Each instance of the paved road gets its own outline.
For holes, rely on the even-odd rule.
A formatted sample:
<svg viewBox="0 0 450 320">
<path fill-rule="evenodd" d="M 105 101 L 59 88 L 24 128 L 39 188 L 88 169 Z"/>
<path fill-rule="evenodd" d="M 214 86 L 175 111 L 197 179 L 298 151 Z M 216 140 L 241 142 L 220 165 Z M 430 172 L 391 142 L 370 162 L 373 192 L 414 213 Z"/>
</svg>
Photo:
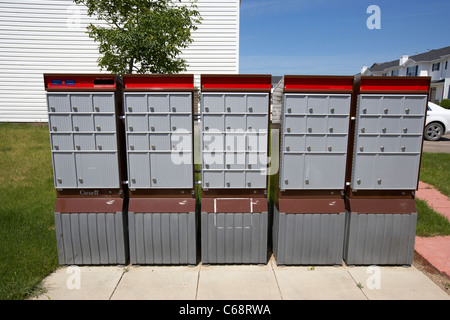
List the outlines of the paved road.
<svg viewBox="0 0 450 320">
<path fill-rule="evenodd" d="M 450 153 L 450 135 L 445 135 L 447 136 L 443 136 L 439 141 L 432 142 L 434 141 L 429 141 L 425 140 L 424 143 L 423 150 L 424 152 L 437 153 Z"/>
</svg>

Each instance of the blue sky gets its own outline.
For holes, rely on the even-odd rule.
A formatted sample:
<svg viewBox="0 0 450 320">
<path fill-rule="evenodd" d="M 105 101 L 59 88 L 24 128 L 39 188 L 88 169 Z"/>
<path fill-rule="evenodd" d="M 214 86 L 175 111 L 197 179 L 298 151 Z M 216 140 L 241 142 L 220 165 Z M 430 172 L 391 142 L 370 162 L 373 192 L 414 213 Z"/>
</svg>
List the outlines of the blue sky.
<svg viewBox="0 0 450 320">
<path fill-rule="evenodd" d="M 402 54 L 412 55 L 434 49 L 450 46 L 450 1 L 446 0 L 409 1 L 401 0 L 381 1 L 369 0 L 242 0 L 240 15 L 240 73 L 246 74 L 250 73 L 280 75 L 290 74 L 323 75 L 351 75 L 359 73 L 363 65 L 371 66 L 374 62 L 384 62 L 398 59 Z M 365 12 L 370 5 L 377 5 L 381 11 L 381 30 L 371 30 L 367 28 L 367 19 L 372 15 Z"/>
</svg>

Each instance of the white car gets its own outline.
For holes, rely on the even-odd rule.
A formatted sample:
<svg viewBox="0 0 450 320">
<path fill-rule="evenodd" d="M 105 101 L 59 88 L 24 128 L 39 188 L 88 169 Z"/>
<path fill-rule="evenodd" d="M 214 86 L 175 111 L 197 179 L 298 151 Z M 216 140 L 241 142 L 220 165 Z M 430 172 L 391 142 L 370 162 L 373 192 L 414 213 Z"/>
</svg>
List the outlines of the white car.
<svg viewBox="0 0 450 320">
<path fill-rule="evenodd" d="M 443 135 L 450 133 L 450 110 L 443 108 L 436 104 L 428 101 L 427 115 L 426 119 L 425 134 L 425 140 L 435 141 L 439 140 Z"/>
</svg>

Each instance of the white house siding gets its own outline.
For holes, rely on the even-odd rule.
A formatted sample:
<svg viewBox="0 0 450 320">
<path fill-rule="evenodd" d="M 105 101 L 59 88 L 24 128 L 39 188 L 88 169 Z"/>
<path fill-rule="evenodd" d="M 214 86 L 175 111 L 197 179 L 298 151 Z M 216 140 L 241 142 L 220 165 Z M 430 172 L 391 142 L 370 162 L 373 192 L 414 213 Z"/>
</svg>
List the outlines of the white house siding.
<svg viewBox="0 0 450 320">
<path fill-rule="evenodd" d="M 98 54 L 97 45 L 86 33 L 86 25 L 97 20 L 87 17 L 85 6 L 76 6 L 72 0 L 26 0 L 16 1 L 0 0 L 0 122 L 47 122 L 47 116 L 43 79 L 43 73 L 96 73 L 101 72 L 97 65 Z M 195 74 L 196 83 L 199 84 L 200 73 L 239 73 L 239 0 L 198 0 L 197 5 L 204 20 L 193 36 L 194 42 L 191 46 L 183 51 L 182 57 L 186 59 L 189 65 L 187 72 Z"/>
</svg>

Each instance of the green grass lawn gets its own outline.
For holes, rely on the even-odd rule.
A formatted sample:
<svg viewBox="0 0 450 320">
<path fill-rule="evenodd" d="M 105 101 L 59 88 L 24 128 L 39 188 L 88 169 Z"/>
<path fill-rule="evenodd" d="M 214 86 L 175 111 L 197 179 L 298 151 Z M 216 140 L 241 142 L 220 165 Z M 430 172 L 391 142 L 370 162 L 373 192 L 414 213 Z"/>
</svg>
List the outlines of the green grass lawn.
<svg viewBox="0 0 450 320">
<path fill-rule="evenodd" d="M 1 242 L 0 251 L 0 300 L 11 299 L 23 299 L 39 290 L 42 279 L 58 267 L 53 212 L 56 198 L 56 194 L 53 183 L 51 157 L 48 128 L 47 124 L 41 125 L 21 125 L 0 123 L 0 238 Z M 433 185 L 445 194 L 450 195 L 450 154 L 429 154 L 425 153 L 422 160 L 421 179 Z M 424 201 L 416 200 L 419 215 L 417 227 L 417 234 L 423 236 L 450 235 L 450 222 L 430 209 Z M 272 177 L 270 186 L 277 182 L 276 177 Z M 196 190 L 199 196 L 201 188 L 198 184 Z M 197 172 L 195 180 L 200 180 L 201 176 Z M 194 169 L 199 170 L 201 165 L 196 165 Z"/>
<path fill-rule="evenodd" d="M 0 237 L 1 241 L 0 252 L 0 300 L 11 299 L 23 299 L 38 289 L 42 279 L 57 267 L 57 256 L 53 212 L 56 197 L 53 185 L 52 168 L 48 129 L 48 125 L 39 126 L 8 124 L 2 123 L 0 127 Z"/>
<path fill-rule="evenodd" d="M 422 160 L 420 176 L 420 180 L 427 183 L 432 185 L 442 193 L 450 197 L 450 154 L 444 153 L 423 153 Z"/>
</svg>

